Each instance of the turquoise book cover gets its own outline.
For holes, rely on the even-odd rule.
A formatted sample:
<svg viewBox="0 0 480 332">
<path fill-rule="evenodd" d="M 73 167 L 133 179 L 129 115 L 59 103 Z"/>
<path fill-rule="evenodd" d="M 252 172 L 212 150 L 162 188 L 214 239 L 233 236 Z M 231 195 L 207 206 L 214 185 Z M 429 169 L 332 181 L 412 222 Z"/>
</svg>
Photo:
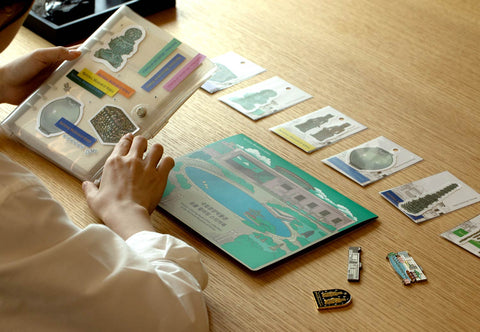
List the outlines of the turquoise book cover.
<svg viewBox="0 0 480 332">
<path fill-rule="evenodd" d="M 363 223 L 376 218 L 375 214 L 288 162 L 243 134 L 239 134 L 219 141 L 175 160 L 176 164 L 169 176 L 168 184 L 159 206 L 165 210 L 252 271 L 257 271 Z"/>
</svg>

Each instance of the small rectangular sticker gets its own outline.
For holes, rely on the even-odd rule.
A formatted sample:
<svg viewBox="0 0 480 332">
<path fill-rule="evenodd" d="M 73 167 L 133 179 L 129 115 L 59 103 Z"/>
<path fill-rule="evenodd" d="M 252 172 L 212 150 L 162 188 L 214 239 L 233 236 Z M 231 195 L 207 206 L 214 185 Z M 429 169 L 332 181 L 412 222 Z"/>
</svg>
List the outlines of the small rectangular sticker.
<svg viewBox="0 0 480 332">
<path fill-rule="evenodd" d="M 152 71 L 172 53 L 181 43 L 180 41 L 174 38 L 164 47 L 155 55 L 140 69 L 138 73 L 144 77 L 148 76 Z"/>
<path fill-rule="evenodd" d="M 69 135 L 81 143 L 88 147 L 91 147 L 96 141 L 96 139 L 74 124 L 62 117 L 55 125 L 57 127 L 64 131 L 65 131 L 65 133 Z"/>
<path fill-rule="evenodd" d="M 67 75 L 68 78 L 74 82 L 99 98 L 101 98 L 106 94 L 94 86 L 78 76 L 78 71 L 77 71 L 73 69 Z"/>
<path fill-rule="evenodd" d="M 104 79 L 119 89 L 118 93 L 119 93 L 127 98 L 129 98 L 135 93 L 135 89 L 127 85 L 104 71 L 100 69 L 100 70 L 95 74 Z"/>
<path fill-rule="evenodd" d="M 149 92 L 154 88 L 162 81 L 175 69 L 185 60 L 185 57 L 180 54 L 177 54 L 163 67 L 150 79 L 141 87 L 146 91 Z"/>
<path fill-rule="evenodd" d="M 164 89 L 170 92 L 177 86 L 201 64 L 206 57 L 207 56 L 200 54 L 198 54 L 189 62 L 171 79 L 163 86 Z"/>
<path fill-rule="evenodd" d="M 95 74 L 89 70 L 85 68 L 77 75 L 77 76 L 81 78 L 95 87 L 109 96 L 112 97 L 119 91 L 119 88 L 111 84 L 106 80 Z"/>
<path fill-rule="evenodd" d="M 311 152 L 315 150 L 317 148 L 311 144 L 300 138 L 296 135 L 292 133 L 285 128 L 281 127 L 276 127 L 271 129 L 273 132 L 280 136 L 296 145 L 302 149 L 307 152 Z"/>
</svg>

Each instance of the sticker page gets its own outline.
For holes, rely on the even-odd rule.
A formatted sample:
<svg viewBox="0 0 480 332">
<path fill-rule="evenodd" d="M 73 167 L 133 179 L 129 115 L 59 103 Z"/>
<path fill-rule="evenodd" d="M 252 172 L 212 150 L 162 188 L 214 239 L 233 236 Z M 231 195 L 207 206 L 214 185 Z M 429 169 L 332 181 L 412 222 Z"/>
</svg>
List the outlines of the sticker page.
<svg viewBox="0 0 480 332">
<path fill-rule="evenodd" d="M 456 210 L 480 201 L 480 195 L 471 188 L 447 171 L 413 182 L 380 192 L 381 195 L 413 221 L 419 223 Z"/>
<path fill-rule="evenodd" d="M 416 163 L 423 159 L 393 142 L 382 136 L 375 139 L 326 159 L 321 161 L 363 186 L 370 184 Z"/>
<path fill-rule="evenodd" d="M 211 59 L 217 67 L 215 74 L 206 82 L 202 86 L 202 88 L 210 93 L 214 93 L 232 86 L 248 79 L 265 71 L 265 69 L 241 56 L 232 51 Z"/>
<path fill-rule="evenodd" d="M 367 127 L 361 124 L 330 106 L 326 107 L 296 119 L 269 129 L 273 132 L 300 148 L 306 152 L 310 153 L 319 149 L 356 133 L 367 128 Z"/>
<path fill-rule="evenodd" d="M 462 248 L 479 257 L 480 257 L 480 215 L 479 215 L 459 225 L 448 231 L 441 234 L 442 237 L 454 243 Z"/>
<path fill-rule="evenodd" d="M 249 87 L 221 97 L 219 100 L 225 103 L 253 120 L 257 120 L 265 117 L 285 109 L 313 97 L 311 95 L 292 85 L 278 77 L 274 77 L 267 80 Z"/>
</svg>

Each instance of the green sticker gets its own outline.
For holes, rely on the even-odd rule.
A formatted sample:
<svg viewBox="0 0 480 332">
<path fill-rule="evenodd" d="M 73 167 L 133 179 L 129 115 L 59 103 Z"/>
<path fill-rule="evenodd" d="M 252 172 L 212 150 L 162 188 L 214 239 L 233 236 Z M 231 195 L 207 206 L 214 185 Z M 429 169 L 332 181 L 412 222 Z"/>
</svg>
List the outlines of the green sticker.
<svg viewBox="0 0 480 332">
<path fill-rule="evenodd" d="M 138 73 L 144 77 L 148 75 L 163 61 L 182 43 L 180 41 L 174 38 L 164 47 L 149 61 L 140 69 Z"/>
</svg>

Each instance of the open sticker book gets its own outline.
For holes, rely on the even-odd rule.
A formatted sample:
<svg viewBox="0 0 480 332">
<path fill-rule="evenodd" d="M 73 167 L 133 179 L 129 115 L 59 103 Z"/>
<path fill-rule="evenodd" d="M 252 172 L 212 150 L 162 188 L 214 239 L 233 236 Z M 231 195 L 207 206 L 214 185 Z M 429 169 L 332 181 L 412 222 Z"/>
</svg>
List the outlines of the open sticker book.
<svg viewBox="0 0 480 332">
<path fill-rule="evenodd" d="M 100 176 L 105 161 L 120 138 L 127 133 L 141 134 L 150 140 L 165 125 L 173 114 L 215 71 L 215 65 L 204 56 L 140 16 L 127 7 L 122 6 L 80 46 L 81 56 L 73 61 L 63 63 L 43 85 L 14 110 L 2 124 L 5 129 L 22 143 L 81 180 L 94 180 Z"/>
</svg>

